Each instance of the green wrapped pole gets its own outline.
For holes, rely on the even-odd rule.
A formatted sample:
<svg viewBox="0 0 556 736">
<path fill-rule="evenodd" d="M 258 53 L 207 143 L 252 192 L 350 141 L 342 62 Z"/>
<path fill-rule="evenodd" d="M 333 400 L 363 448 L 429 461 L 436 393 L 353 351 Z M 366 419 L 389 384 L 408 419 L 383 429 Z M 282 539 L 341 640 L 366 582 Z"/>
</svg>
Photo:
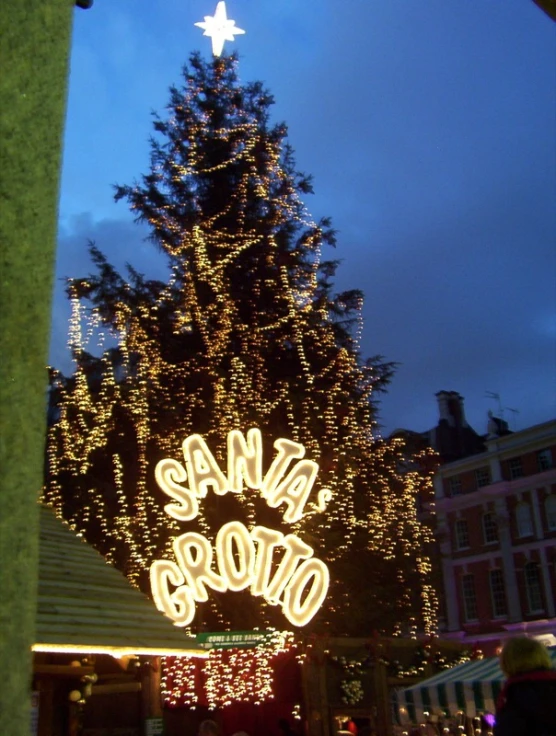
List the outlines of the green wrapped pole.
<svg viewBox="0 0 556 736">
<path fill-rule="evenodd" d="M 556 21 L 556 0 L 533 0 L 552 20 Z"/>
<path fill-rule="evenodd" d="M 63 127 L 65 117 L 73 0 L 2 0 L 0 7 L 0 222 L 0 668 L 2 675 L 0 691 L 1 736 L 24 736 L 30 729 L 31 646 L 34 642 L 36 603 L 38 534 L 38 496 L 42 482 L 47 378 L 46 369 L 49 342 Z"/>
</svg>

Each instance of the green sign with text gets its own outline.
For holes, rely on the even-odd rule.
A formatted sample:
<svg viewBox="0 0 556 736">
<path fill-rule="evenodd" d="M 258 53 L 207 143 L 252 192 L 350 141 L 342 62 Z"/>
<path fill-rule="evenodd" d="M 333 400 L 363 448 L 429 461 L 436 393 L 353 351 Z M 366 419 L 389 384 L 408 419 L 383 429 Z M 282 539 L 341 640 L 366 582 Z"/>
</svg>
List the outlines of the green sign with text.
<svg viewBox="0 0 556 736">
<path fill-rule="evenodd" d="M 206 649 L 217 648 L 223 649 L 234 648 L 246 648 L 255 647 L 268 641 L 272 635 L 272 632 L 262 631 L 236 631 L 232 632 L 205 632 L 196 634 L 196 642 Z"/>
</svg>

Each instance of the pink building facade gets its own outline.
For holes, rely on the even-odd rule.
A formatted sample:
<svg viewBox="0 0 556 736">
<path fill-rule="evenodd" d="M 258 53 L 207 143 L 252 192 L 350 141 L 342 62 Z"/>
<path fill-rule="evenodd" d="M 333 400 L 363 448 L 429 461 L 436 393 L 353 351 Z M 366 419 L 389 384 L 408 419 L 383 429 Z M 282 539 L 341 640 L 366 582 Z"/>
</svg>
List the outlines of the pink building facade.
<svg viewBox="0 0 556 736">
<path fill-rule="evenodd" d="M 457 640 L 479 648 L 487 655 L 492 655 L 507 637 L 518 634 L 541 637 L 548 643 L 556 643 L 556 419 L 516 432 L 509 432 L 504 422 L 491 416 L 487 436 L 482 439 L 482 449 L 477 447 L 469 454 L 441 465 L 435 479 L 436 534 L 441 557 L 444 592 L 444 621 L 442 637 Z M 441 409 L 446 396 L 457 399 L 462 411 L 451 419 L 452 413 L 443 420 L 444 425 L 464 423 L 463 400 L 453 392 L 440 392 L 438 396 Z"/>
</svg>

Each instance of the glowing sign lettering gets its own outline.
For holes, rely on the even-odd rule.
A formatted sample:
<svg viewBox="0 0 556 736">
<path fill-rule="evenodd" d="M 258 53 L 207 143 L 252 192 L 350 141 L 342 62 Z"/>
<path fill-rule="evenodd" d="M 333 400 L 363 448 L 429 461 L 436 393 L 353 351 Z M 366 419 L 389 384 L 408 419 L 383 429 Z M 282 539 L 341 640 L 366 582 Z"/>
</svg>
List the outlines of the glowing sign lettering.
<svg viewBox="0 0 556 736">
<path fill-rule="evenodd" d="M 219 496 L 228 492 L 228 482 L 226 477 L 221 471 L 215 459 L 203 439 L 200 435 L 192 435 L 183 442 L 183 451 L 188 473 L 191 490 L 197 497 L 204 498 L 207 494 L 208 489 L 211 485 Z"/>
<path fill-rule="evenodd" d="M 185 580 L 180 568 L 174 562 L 167 560 L 157 560 L 151 565 L 150 572 L 151 588 L 157 608 L 173 619 L 176 626 L 186 626 L 193 620 L 195 612 L 195 604 L 191 590 L 183 584 Z M 169 593 L 168 583 L 178 587 L 173 593 Z"/>
<path fill-rule="evenodd" d="M 279 546 L 283 536 L 281 532 L 272 530 L 264 527 L 255 527 L 251 533 L 253 538 L 259 543 L 258 554 L 255 563 L 254 579 L 251 588 L 252 595 L 257 596 L 263 596 L 268 586 L 270 577 L 273 558 L 274 549 Z"/>
<path fill-rule="evenodd" d="M 223 526 L 218 533 L 215 546 L 219 563 L 219 570 L 228 590 L 239 591 L 247 587 L 253 578 L 254 570 L 255 546 L 246 527 L 242 524 L 234 521 Z M 238 561 L 236 566 L 233 550 L 233 545 L 235 545 Z M 222 565 L 220 561 L 225 561 Z"/>
<path fill-rule="evenodd" d="M 164 507 L 165 512 L 173 518 L 180 521 L 185 521 L 193 519 L 197 516 L 199 511 L 197 498 L 193 495 L 189 489 L 185 488 L 180 484 L 187 480 L 187 474 L 185 468 L 177 461 L 169 458 L 161 461 L 157 464 L 155 471 L 155 477 L 160 489 L 169 496 L 179 502 L 168 504 Z"/>
<path fill-rule="evenodd" d="M 151 589 L 156 606 L 179 626 L 189 626 L 195 615 L 195 603 L 208 601 L 208 587 L 217 592 L 249 590 L 253 596 L 263 596 L 271 605 L 280 605 L 285 616 L 294 625 L 303 626 L 311 620 L 324 601 L 330 582 L 327 565 L 313 556 L 314 550 L 294 534 L 287 534 L 261 526 L 250 529 L 238 521 L 230 521 L 218 531 L 213 549 L 210 541 L 198 532 L 186 532 L 173 539 L 174 560 L 155 560 L 150 569 Z M 259 491 L 270 507 L 275 508 L 285 504 L 283 519 L 285 523 L 294 523 L 302 518 L 318 472 L 318 463 L 304 459 L 305 449 L 301 444 L 280 438 L 273 443 L 277 453 L 264 477 L 262 473 L 262 436 L 259 429 L 249 429 L 246 439 L 238 430 L 230 431 L 227 440 L 227 476 L 223 473 L 201 435 L 192 435 L 183 441 L 184 466 L 170 458 L 159 461 L 154 476 L 161 490 L 174 501 L 164 507 L 167 514 L 178 521 L 191 521 L 199 512 L 198 499 L 206 497 L 210 488 L 218 495 L 242 492 L 244 487 Z M 320 489 L 314 509 L 322 512 L 331 496 L 330 490 Z"/>
<path fill-rule="evenodd" d="M 242 476 L 244 477 L 247 487 L 258 489 L 262 486 L 262 436 L 260 431 L 256 429 L 250 429 L 247 434 L 247 443 L 241 432 L 234 430 L 230 431 L 227 439 L 228 461 L 228 481 L 230 491 L 238 493 L 242 492 Z"/>
</svg>

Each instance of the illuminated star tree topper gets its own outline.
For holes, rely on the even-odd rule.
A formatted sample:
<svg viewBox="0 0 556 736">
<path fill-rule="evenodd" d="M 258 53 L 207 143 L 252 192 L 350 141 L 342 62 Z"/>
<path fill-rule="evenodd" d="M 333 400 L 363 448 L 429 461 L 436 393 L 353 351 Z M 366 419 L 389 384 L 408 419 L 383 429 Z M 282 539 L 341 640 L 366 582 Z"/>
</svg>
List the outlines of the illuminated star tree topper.
<svg viewBox="0 0 556 736">
<path fill-rule="evenodd" d="M 195 23 L 195 26 L 202 28 L 205 36 L 211 37 L 212 41 L 212 51 L 215 56 L 221 56 L 225 41 L 235 41 L 234 36 L 243 34 L 246 32 L 235 25 L 235 21 L 227 18 L 226 8 L 224 0 L 220 0 L 217 4 L 214 16 L 205 16 L 203 22 Z"/>
</svg>

